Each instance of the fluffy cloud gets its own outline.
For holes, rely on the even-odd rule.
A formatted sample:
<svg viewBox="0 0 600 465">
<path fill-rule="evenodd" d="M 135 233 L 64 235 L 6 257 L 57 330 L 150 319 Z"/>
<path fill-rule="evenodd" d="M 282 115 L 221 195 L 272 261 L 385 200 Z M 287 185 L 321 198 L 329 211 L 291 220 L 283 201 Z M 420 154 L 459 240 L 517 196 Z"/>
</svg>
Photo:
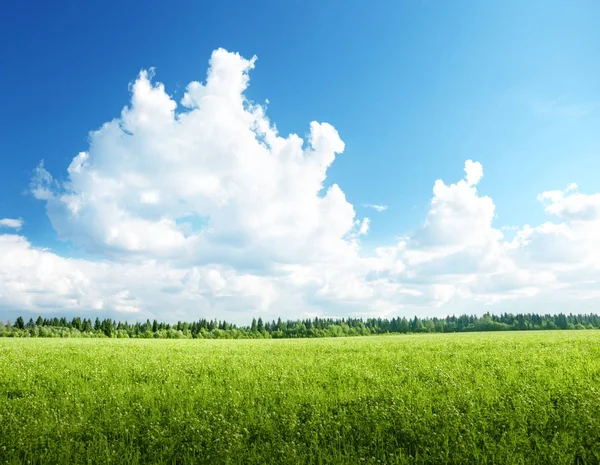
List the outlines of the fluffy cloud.
<svg viewBox="0 0 600 465">
<path fill-rule="evenodd" d="M 23 220 L 22 219 L 18 219 L 4 218 L 5 219 L 0 219 L 0 228 L 8 228 L 18 230 L 16 231 L 20 230 L 23 224 Z"/>
<path fill-rule="evenodd" d="M 72 241 L 97 260 L 68 259 L 32 246 L 24 237 L 13 234 L 0 235 L 0 306 L 36 311 L 69 309 L 134 314 L 130 318 L 156 317 L 169 320 L 205 316 L 247 322 L 252 312 L 267 317 L 303 317 L 309 315 L 342 315 L 441 314 L 501 307 L 505 301 L 518 302 L 559 302 L 576 297 L 580 301 L 600 298 L 598 285 L 600 194 L 582 195 L 574 183 L 563 191 L 549 191 L 538 196 L 542 207 L 553 220 L 537 226 L 516 227 L 514 240 L 505 240 L 502 227 L 496 227 L 494 201 L 477 190 L 484 173 L 481 163 L 467 159 L 464 178 L 450 184 L 438 179 L 434 184 L 429 210 L 422 226 L 394 244 L 367 250 L 360 242 L 370 229 L 370 218 L 359 218 L 339 185 L 323 188 L 328 169 L 345 146 L 333 125 L 311 122 L 306 140 L 295 134 L 281 136 L 261 106 L 246 100 L 244 93 L 256 61 L 221 49 L 213 53 L 205 82 L 191 82 L 179 104 L 144 70 L 131 86 L 131 100 L 118 117 L 90 134 L 90 148 L 74 157 L 62 182 L 39 164 L 29 190 L 46 205 L 47 214 L 60 239 Z M 366 204 L 379 212 L 388 207 Z"/>
<path fill-rule="evenodd" d="M 270 306 L 277 296 L 269 279 L 240 273 L 214 266 L 177 269 L 155 261 L 146 261 L 133 264 L 63 258 L 47 250 L 34 247 L 22 236 L 4 234 L 0 236 L 0 301 L 3 307 L 41 311 L 89 311 L 126 318 L 143 318 L 155 316 L 165 318 L 195 318 L 200 314 L 210 315 L 223 314 L 234 320 L 245 319 L 244 312 L 260 311 L 267 315 Z M 238 312 L 228 313 L 232 308 Z"/>
<path fill-rule="evenodd" d="M 327 169 L 345 147 L 336 130 L 330 124 L 311 122 L 307 142 L 294 134 L 282 138 L 264 114 L 264 109 L 246 100 L 243 93 L 248 83 L 248 72 L 254 67 L 255 59 L 248 60 L 221 49 L 214 52 L 205 84 L 190 82 L 181 101 L 182 110 L 166 92 L 163 85 L 151 83 L 149 72 L 142 72 L 132 87 L 131 104 L 122 111 L 121 116 L 91 134 L 89 151 L 78 154 L 69 166 L 67 182 L 57 185 L 43 166 L 39 166 L 31 189 L 35 196 L 46 201 L 48 214 L 60 238 L 83 245 L 88 251 L 119 259 L 132 257 L 176 259 L 188 256 L 193 264 L 225 260 L 228 264 L 249 257 L 265 266 L 275 261 L 291 263 L 314 260 L 330 260 L 354 247 L 345 238 L 362 227 L 363 223 L 356 224 L 354 210 L 337 184 L 322 192 Z M 190 229 L 189 218 L 203 219 Z"/>
</svg>

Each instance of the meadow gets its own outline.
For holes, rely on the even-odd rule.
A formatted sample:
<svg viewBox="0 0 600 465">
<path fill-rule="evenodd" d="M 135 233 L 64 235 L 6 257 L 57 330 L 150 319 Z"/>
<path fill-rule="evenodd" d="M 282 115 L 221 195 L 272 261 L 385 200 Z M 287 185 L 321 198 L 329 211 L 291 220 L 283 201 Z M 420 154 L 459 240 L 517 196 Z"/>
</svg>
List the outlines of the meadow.
<svg viewBox="0 0 600 465">
<path fill-rule="evenodd" d="M 591 330 L 408 335 L 290 340 L 169 340 L 0 338 L 0 464 L 154 463 L 175 464 L 196 463 L 225 464 L 303 463 L 394 464 L 446 463 L 511 464 L 567 464 L 600 463 L 600 331 Z"/>
</svg>

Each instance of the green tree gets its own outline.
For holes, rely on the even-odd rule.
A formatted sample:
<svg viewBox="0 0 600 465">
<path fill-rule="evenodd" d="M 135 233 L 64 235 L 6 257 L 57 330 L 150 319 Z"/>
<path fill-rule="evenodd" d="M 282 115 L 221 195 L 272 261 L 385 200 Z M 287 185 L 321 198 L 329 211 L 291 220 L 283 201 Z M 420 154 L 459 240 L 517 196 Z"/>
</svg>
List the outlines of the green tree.
<svg viewBox="0 0 600 465">
<path fill-rule="evenodd" d="M 14 326 L 18 329 L 24 329 L 25 326 L 23 318 L 20 315 L 15 321 L 15 322 Z"/>
<path fill-rule="evenodd" d="M 556 326 L 561 329 L 567 329 L 568 327 L 568 321 L 566 316 L 562 313 L 560 313 L 556 319 Z"/>
<path fill-rule="evenodd" d="M 418 333 L 423 331 L 424 330 L 422 322 L 416 315 L 411 321 L 410 326 L 410 331 L 414 333 Z"/>
<path fill-rule="evenodd" d="M 432 319 L 427 319 L 426 323 L 425 324 L 425 331 L 428 332 L 432 333 L 435 332 L 435 325 Z"/>
<path fill-rule="evenodd" d="M 113 325 L 111 320 L 109 319 L 104 319 L 101 325 L 102 326 L 102 330 L 107 337 L 111 337 L 114 331 Z"/>
<path fill-rule="evenodd" d="M 78 330 L 81 330 L 82 326 L 81 319 L 80 317 L 75 317 L 72 319 L 71 326 L 74 328 Z"/>
</svg>

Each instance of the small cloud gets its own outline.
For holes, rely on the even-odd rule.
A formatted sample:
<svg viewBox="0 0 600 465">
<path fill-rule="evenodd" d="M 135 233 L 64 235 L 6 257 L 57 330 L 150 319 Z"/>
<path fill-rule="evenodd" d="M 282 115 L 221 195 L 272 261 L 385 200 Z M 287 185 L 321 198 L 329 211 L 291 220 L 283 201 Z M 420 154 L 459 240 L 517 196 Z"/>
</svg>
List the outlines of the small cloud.
<svg viewBox="0 0 600 465">
<path fill-rule="evenodd" d="M 30 183 L 30 191 L 37 200 L 49 200 L 52 196 L 52 188 L 56 187 L 56 183 L 51 175 L 44 167 L 44 162 L 42 159 L 34 171 L 32 179 Z M 80 153 L 75 159 L 83 162 L 83 158 Z M 78 170 L 73 168 L 73 172 Z M 73 163 L 70 165 L 74 167 Z"/>
<path fill-rule="evenodd" d="M 469 186 L 476 186 L 483 176 L 483 168 L 480 162 L 474 162 L 470 159 L 465 162 L 464 170 L 466 174 L 466 181 Z"/>
<path fill-rule="evenodd" d="M 578 189 L 578 185 L 575 183 L 571 183 L 567 186 L 566 191 L 567 192 L 572 191 Z"/>
<path fill-rule="evenodd" d="M 23 224 L 23 220 L 21 218 L 17 219 L 5 218 L 4 219 L 0 219 L 0 228 L 9 228 L 17 230 L 17 231 L 20 230 Z"/>
<path fill-rule="evenodd" d="M 362 204 L 363 207 L 375 209 L 378 212 L 382 212 L 386 210 L 387 210 L 388 206 L 387 205 L 373 204 Z"/>
<path fill-rule="evenodd" d="M 365 235 L 367 234 L 369 230 L 370 222 L 369 218 L 364 218 L 360 226 L 359 233 L 359 235 Z"/>
</svg>

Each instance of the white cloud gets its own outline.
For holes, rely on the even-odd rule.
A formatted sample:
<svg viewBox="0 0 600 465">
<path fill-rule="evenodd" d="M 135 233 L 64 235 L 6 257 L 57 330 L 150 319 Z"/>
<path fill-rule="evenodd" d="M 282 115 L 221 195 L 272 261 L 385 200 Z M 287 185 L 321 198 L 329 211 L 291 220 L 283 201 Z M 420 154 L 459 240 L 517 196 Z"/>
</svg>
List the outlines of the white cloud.
<svg viewBox="0 0 600 465">
<path fill-rule="evenodd" d="M 120 259 L 134 254 L 145 258 L 160 257 L 165 258 L 188 257 L 195 262 L 215 259 L 214 251 L 230 260 L 237 255 L 264 257 L 265 262 L 276 260 L 286 262 L 332 258 L 352 250 L 354 246 L 344 239 L 355 227 L 355 211 L 337 184 L 322 192 L 327 169 L 345 147 L 336 130 L 330 124 L 312 122 L 307 142 L 294 134 L 282 138 L 266 117 L 263 108 L 246 100 L 243 93 L 248 83 L 248 71 L 254 67 L 255 59 L 248 60 L 220 49 L 213 53 L 206 83 L 194 82 L 189 84 L 181 103 L 188 110 L 176 112 L 177 104 L 166 92 L 163 85 L 151 83 L 151 74 L 142 71 L 132 87 L 131 104 L 123 109 L 121 116 L 91 133 L 89 151 L 76 156 L 68 169 L 68 180 L 59 186 L 42 166 L 38 167 L 32 186 L 33 195 L 46 200 L 48 214 L 60 237 L 82 245 L 89 251 Z M 191 215 L 207 218 L 207 225 L 193 234 L 187 234 L 177 220 Z"/>
<path fill-rule="evenodd" d="M 454 184 L 447 185 L 441 180 L 434 181 L 433 196 L 424 226 L 412 236 L 412 241 L 419 251 L 437 249 L 454 250 L 471 249 L 486 250 L 499 242 L 503 234 L 491 225 L 495 215 L 495 205 L 490 197 L 478 195 L 476 185 L 483 175 L 482 167 L 480 163 L 467 160 L 465 164 L 465 178 Z"/>
<path fill-rule="evenodd" d="M 369 208 L 375 209 L 378 212 L 382 212 L 386 210 L 387 210 L 388 206 L 387 205 L 375 204 L 363 204 L 364 207 Z"/>
<path fill-rule="evenodd" d="M 195 318 L 200 314 L 226 313 L 229 319 L 245 320 L 244 312 L 261 311 L 268 313 L 269 306 L 277 297 L 269 279 L 240 273 L 217 266 L 197 266 L 186 269 L 178 269 L 151 260 L 133 264 L 63 258 L 47 250 L 34 247 L 22 236 L 4 234 L 0 236 L 0 306 L 43 312 L 60 310 L 69 311 L 100 311 L 124 318 Z"/>
<path fill-rule="evenodd" d="M 265 107 L 251 103 L 243 96 L 256 61 L 220 49 L 213 53 L 205 83 L 190 82 L 179 106 L 167 93 L 163 85 L 152 82 L 152 72 L 142 72 L 131 86 L 131 102 L 118 117 L 90 134 L 90 149 L 73 157 L 64 182 L 58 182 L 40 163 L 31 184 L 31 193 L 46 204 L 47 213 L 60 238 L 74 242 L 102 261 L 68 259 L 32 246 L 23 236 L 0 235 L 0 306 L 41 311 L 48 308 L 99 311 L 175 320 L 203 315 L 247 323 L 250 313 L 271 317 L 303 317 L 307 315 L 347 315 L 446 314 L 456 311 L 483 311 L 510 301 L 509 310 L 521 302 L 552 304 L 565 303 L 565 296 L 587 302 L 600 298 L 600 290 L 592 285 L 600 278 L 599 194 L 581 194 L 573 183 L 564 191 L 546 191 L 538 197 L 553 220 L 540 225 L 516 227 L 511 241 L 504 238 L 503 228 L 492 225 L 496 215 L 493 199 L 477 192 L 484 168 L 478 161 L 466 160 L 464 178 L 453 183 L 435 180 L 429 210 L 422 226 L 393 245 L 368 250 L 360 243 L 371 227 L 369 218 L 359 218 L 339 185 L 323 188 L 328 169 L 345 146 L 333 125 L 312 121 L 306 141 L 294 134 L 282 137 L 266 116 Z M 384 212 L 385 205 L 364 205 Z"/>
<path fill-rule="evenodd" d="M 368 218 L 364 218 L 362 222 L 360 223 L 360 227 L 358 233 L 360 235 L 365 235 L 368 233 L 370 226 L 370 219 Z"/>
<path fill-rule="evenodd" d="M 0 219 L 0 228 L 8 228 L 17 230 L 17 231 L 21 229 L 23 224 L 23 220 L 21 218 L 17 219 L 5 218 L 4 219 Z"/>
<path fill-rule="evenodd" d="M 563 191 L 550 191 L 544 192 L 537 197 L 544 204 L 545 210 L 548 214 L 564 219 L 575 221 L 583 221 L 600 219 L 600 193 L 592 195 L 586 195 L 574 192 L 577 188 L 576 184 L 572 183 Z"/>
<path fill-rule="evenodd" d="M 483 168 L 480 162 L 474 162 L 470 159 L 466 161 L 464 170 L 466 174 L 466 181 L 468 185 L 473 186 L 479 183 L 479 182 L 483 176 Z"/>
</svg>

